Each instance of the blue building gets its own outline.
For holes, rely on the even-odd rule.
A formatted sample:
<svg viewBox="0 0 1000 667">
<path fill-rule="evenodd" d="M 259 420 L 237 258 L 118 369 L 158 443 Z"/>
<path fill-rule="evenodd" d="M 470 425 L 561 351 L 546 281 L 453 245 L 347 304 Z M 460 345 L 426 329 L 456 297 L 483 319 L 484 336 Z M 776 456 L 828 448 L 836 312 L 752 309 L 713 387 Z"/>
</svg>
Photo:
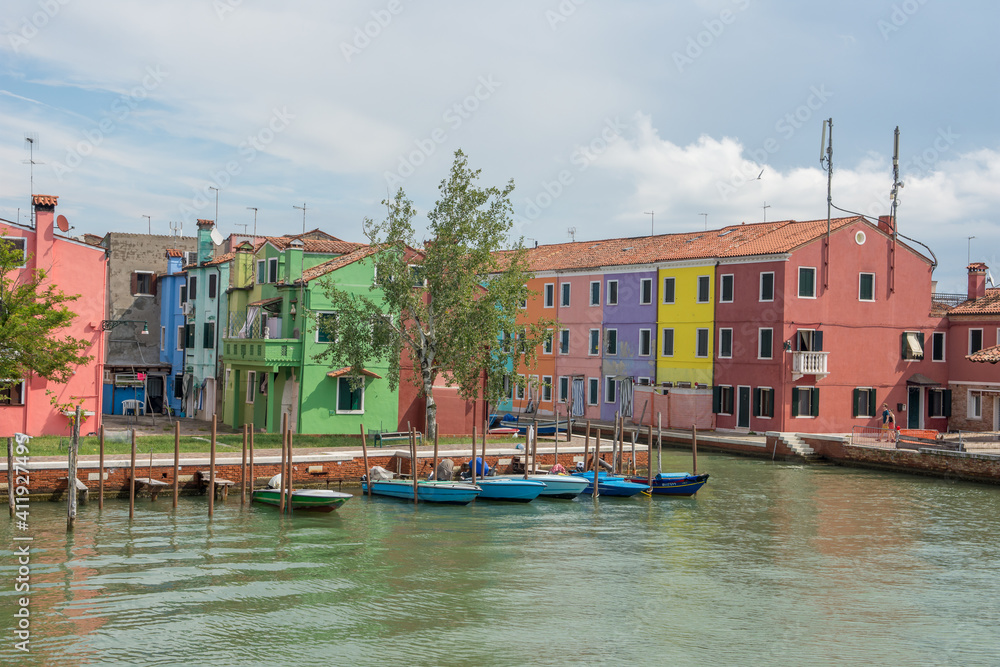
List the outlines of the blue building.
<svg viewBox="0 0 1000 667">
<path fill-rule="evenodd" d="M 184 416 L 182 401 L 183 395 L 183 381 L 185 369 L 185 308 L 188 302 L 187 293 L 187 277 L 183 270 L 185 252 L 172 249 L 166 251 L 168 268 L 167 273 L 160 277 L 161 306 L 160 319 L 161 326 L 159 359 L 162 364 L 169 364 L 170 370 L 166 380 L 164 402 L 176 416 Z"/>
</svg>

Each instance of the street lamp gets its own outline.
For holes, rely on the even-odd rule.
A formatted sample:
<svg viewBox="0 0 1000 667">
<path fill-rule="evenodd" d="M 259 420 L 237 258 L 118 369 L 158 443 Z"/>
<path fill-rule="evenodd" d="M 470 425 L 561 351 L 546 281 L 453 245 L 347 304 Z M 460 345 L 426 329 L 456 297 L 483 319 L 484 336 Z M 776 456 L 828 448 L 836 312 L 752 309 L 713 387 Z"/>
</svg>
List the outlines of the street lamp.
<svg viewBox="0 0 1000 667">
<path fill-rule="evenodd" d="M 110 331 L 122 324 L 129 323 L 142 323 L 143 325 L 140 335 L 149 335 L 148 323 L 147 321 L 135 320 L 126 320 L 101 320 L 101 331 Z"/>
</svg>

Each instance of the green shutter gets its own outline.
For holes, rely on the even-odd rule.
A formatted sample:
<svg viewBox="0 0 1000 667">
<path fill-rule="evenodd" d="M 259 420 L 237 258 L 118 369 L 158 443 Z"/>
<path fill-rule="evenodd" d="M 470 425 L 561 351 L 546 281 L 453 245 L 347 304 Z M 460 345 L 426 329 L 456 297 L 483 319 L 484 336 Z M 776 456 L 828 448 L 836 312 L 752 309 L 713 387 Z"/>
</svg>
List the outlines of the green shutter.
<svg viewBox="0 0 1000 667">
<path fill-rule="evenodd" d="M 718 386 L 713 386 L 713 402 L 712 413 L 718 414 L 722 412 L 722 388 Z"/>
<path fill-rule="evenodd" d="M 815 417 L 819 417 L 819 388 L 812 388 L 812 395 L 811 416 Z"/>
<path fill-rule="evenodd" d="M 798 397 L 799 387 L 793 387 L 792 392 L 791 407 L 792 417 L 796 417 L 799 416 Z"/>
<path fill-rule="evenodd" d="M 874 388 L 869 391 L 868 400 L 868 416 L 877 416 L 877 403 L 876 394 Z"/>
<path fill-rule="evenodd" d="M 766 404 L 765 408 L 766 416 L 770 418 L 774 416 L 774 397 L 775 393 L 773 389 L 769 389 L 766 394 Z"/>
<path fill-rule="evenodd" d="M 852 390 L 852 417 L 858 417 L 859 415 L 858 407 L 860 403 L 860 397 L 861 391 L 858 387 Z"/>
<path fill-rule="evenodd" d="M 761 417 L 760 411 L 761 397 L 762 393 L 760 388 L 755 388 L 753 391 L 753 408 L 752 412 L 753 416 L 757 417 Z"/>
<path fill-rule="evenodd" d="M 813 335 L 813 344 L 812 351 L 823 351 L 823 331 L 815 331 Z"/>
<path fill-rule="evenodd" d="M 924 353 L 924 333 L 922 332 L 918 332 L 917 335 L 918 339 L 918 343 L 921 351 Z"/>
<path fill-rule="evenodd" d="M 901 333 L 901 359 L 907 359 L 907 351 L 906 336 L 906 332 Z"/>
</svg>

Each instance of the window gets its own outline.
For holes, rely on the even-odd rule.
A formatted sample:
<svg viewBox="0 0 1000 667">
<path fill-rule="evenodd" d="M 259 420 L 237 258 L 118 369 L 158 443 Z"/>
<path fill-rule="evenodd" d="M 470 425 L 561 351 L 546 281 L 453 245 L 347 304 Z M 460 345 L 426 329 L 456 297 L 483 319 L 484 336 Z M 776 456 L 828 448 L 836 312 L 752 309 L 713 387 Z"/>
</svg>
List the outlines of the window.
<svg viewBox="0 0 1000 667">
<path fill-rule="evenodd" d="M 188 291 L 188 298 L 193 301 L 197 298 L 197 276 L 189 276 L 187 281 Z"/>
<path fill-rule="evenodd" d="M 734 275 L 732 274 L 721 275 L 720 286 L 720 303 L 731 303 L 734 299 Z"/>
<path fill-rule="evenodd" d="M 733 328 L 719 328 L 719 347 L 718 354 L 719 358 L 732 358 Z"/>
<path fill-rule="evenodd" d="M 696 332 L 696 357 L 709 357 L 709 330 L 706 328 L 698 328 Z"/>
<path fill-rule="evenodd" d="M 558 379 L 558 401 L 565 404 L 568 400 L 569 392 L 569 376 L 560 376 Z"/>
<path fill-rule="evenodd" d="M 225 372 L 224 383 L 224 388 L 228 388 L 230 386 L 231 372 L 232 372 L 231 368 L 226 368 Z"/>
<path fill-rule="evenodd" d="M 246 398 L 245 403 L 254 403 L 256 387 L 256 371 L 251 370 L 247 372 Z"/>
<path fill-rule="evenodd" d="M 560 304 L 562 307 L 566 307 L 570 306 L 571 283 L 561 283 L 561 299 Z"/>
<path fill-rule="evenodd" d="M 651 329 L 639 329 L 639 356 L 651 356 Z"/>
<path fill-rule="evenodd" d="M 875 389 L 868 387 L 866 388 L 854 388 L 852 395 L 852 417 L 875 417 L 877 409 Z"/>
<path fill-rule="evenodd" d="M 600 354 L 600 329 L 589 329 L 589 340 L 588 355 L 592 356 Z"/>
<path fill-rule="evenodd" d="M 615 403 L 617 399 L 617 395 L 618 381 L 615 380 L 613 376 L 605 376 L 605 386 L 606 390 L 605 401 L 607 403 Z"/>
<path fill-rule="evenodd" d="M 549 283 L 544 285 L 544 308 L 554 308 L 554 289 L 555 287 L 553 283 Z"/>
<path fill-rule="evenodd" d="M 356 387 L 352 386 L 352 378 L 342 376 L 337 378 L 338 382 L 337 387 L 337 407 L 336 412 L 339 414 L 359 414 L 364 412 L 364 385 Z"/>
<path fill-rule="evenodd" d="M 187 302 L 187 285 L 182 283 L 179 287 L 179 301 L 182 305 Z"/>
<path fill-rule="evenodd" d="M 144 295 L 151 296 L 155 295 L 155 274 L 151 272 L 143 271 L 132 272 L 131 281 L 131 295 Z"/>
<path fill-rule="evenodd" d="M 213 349 L 215 346 L 215 322 L 209 322 L 204 324 L 203 335 L 203 347 L 206 349 Z"/>
<path fill-rule="evenodd" d="M 967 405 L 967 417 L 970 419 L 982 419 L 982 397 L 981 392 L 969 390 Z"/>
<path fill-rule="evenodd" d="M 183 399 L 183 374 L 178 374 L 174 376 L 173 387 L 173 397 L 176 399 Z"/>
<path fill-rule="evenodd" d="M 546 402 L 552 402 L 552 376 L 542 376 L 541 393 L 541 401 Z"/>
<path fill-rule="evenodd" d="M 333 341 L 332 333 L 336 325 L 336 313 L 328 312 L 318 312 L 316 315 L 316 323 L 315 342 L 320 343 L 329 343 Z"/>
<path fill-rule="evenodd" d="M 189 323 L 184 326 L 185 330 L 185 348 L 190 349 L 195 349 L 195 323 Z"/>
<path fill-rule="evenodd" d="M 20 251 L 21 260 L 16 268 L 25 268 L 26 264 L 26 238 L 20 237 L 7 237 L 5 236 L 0 238 L 9 249 Z"/>
<path fill-rule="evenodd" d="M 710 300 L 710 276 L 698 276 L 697 281 L 697 303 L 708 303 Z"/>
<path fill-rule="evenodd" d="M 523 401 L 525 397 L 525 385 L 526 381 L 524 375 L 518 374 L 519 382 L 516 384 L 514 392 L 516 400 Z"/>
<path fill-rule="evenodd" d="M 600 281 L 592 281 L 590 284 L 590 306 L 596 306 L 600 305 L 600 293 L 601 285 Z"/>
<path fill-rule="evenodd" d="M 607 355 L 617 355 L 618 348 L 617 341 L 617 329 L 607 329 L 605 334 L 606 348 Z"/>
<path fill-rule="evenodd" d="M 968 354 L 974 354 L 983 348 L 983 329 L 969 329 L 969 350 Z"/>
<path fill-rule="evenodd" d="M 599 378 L 588 378 L 588 405 L 595 406 L 599 403 Z"/>
<path fill-rule="evenodd" d="M 932 361 L 941 362 L 945 361 L 945 332 L 934 332 L 932 335 Z"/>
<path fill-rule="evenodd" d="M 774 407 L 774 390 L 769 387 L 759 387 L 754 389 L 753 398 L 753 416 L 763 418 L 772 418 Z"/>
<path fill-rule="evenodd" d="M 276 283 L 278 279 L 278 259 L 279 258 L 276 257 L 268 259 L 268 283 Z"/>
<path fill-rule="evenodd" d="M 640 279 L 640 304 L 645 305 L 652 304 L 652 279 Z"/>
<path fill-rule="evenodd" d="M 618 301 L 618 280 L 609 280 L 607 284 L 607 305 L 617 305 Z"/>
<path fill-rule="evenodd" d="M 166 327 L 161 325 L 160 330 L 160 350 L 165 352 L 166 348 Z"/>
<path fill-rule="evenodd" d="M 671 328 L 664 328 L 662 332 L 661 355 L 665 357 L 672 357 L 674 354 L 674 330 Z"/>
<path fill-rule="evenodd" d="M 212 299 L 216 298 L 217 294 L 218 282 L 218 274 L 209 274 L 208 279 L 208 298 Z"/>
<path fill-rule="evenodd" d="M 769 302 L 774 300 L 774 272 L 762 272 L 760 275 L 760 283 L 759 300 L 762 302 Z"/>
<path fill-rule="evenodd" d="M 816 298 L 816 286 L 815 281 L 816 269 L 812 267 L 799 267 L 798 278 L 798 296 L 801 298 Z"/>
<path fill-rule="evenodd" d="M 560 332 L 560 339 L 559 350 L 560 354 L 565 355 L 569 354 L 570 346 L 570 332 L 566 329 L 561 329 Z"/>
<path fill-rule="evenodd" d="M 262 259 L 257 261 L 256 282 L 260 284 L 266 283 L 266 260 Z"/>
<path fill-rule="evenodd" d="M 538 375 L 530 375 L 528 381 L 528 398 L 537 402 L 539 395 L 539 390 L 540 384 Z"/>
<path fill-rule="evenodd" d="M 792 387 L 792 417 L 814 417 L 818 416 L 819 406 L 819 389 L 807 387 Z"/>
<path fill-rule="evenodd" d="M 901 355 L 903 360 L 922 360 L 924 357 L 924 334 L 921 332 L 903 332 L 901 339 Z"/>
<path fill-rule="evenodd" d="M 713 386 L 713 413 L 718 414 L 724 414 L 728 415 L 733 414 L 734 398 L 733 386 Z"/>
<path fill-rule="evenodd" d="M 796 351 L 823 351 L 823 335 L 821 331 L 806 329 L 799 329 L 796 333 Z"/>
<path fill-rule="evenodd" d="M 553 350 L 553 333 L 551 329 L 547 329 L 543 339 L 543 354 L 552 354 Z"/>
<path fill-rule="evenodd" d="M 770 328 L 759 328 L 758 333 L 759 342 L 758 359 L 773 359 L 773 330 Z"/>
<path fill-rule="evenodd" d="M 177 327 L 177 331 L 176 350 L 184 350 L 185 348 L 186 336 L 185 325 L 180 325 Z"/>
<path fill-rule="evenodd" d="M 875 275 L 874 273 L 859 273 L 859 301 L 875 301 L 875 296 L 874 289 Z"/>
<path fill-rule="evenodd" d="M 24 387 L 23 382 L 18 382 L 0 387 L 0 405 L 23 405 L 24 391 Z"/>
<path fill-rule="evenodd" d="M 951 390 L 943 389 L 928 389 L 928 404 L 929 417 L 936 418 L 951 417 Z"/>
<path fill-rule="evenodd" d="M 675 277 L 665 277 L 663 281 L 663 297 L 662 302 L 665 304 L 671 304 L 675 303 Z"/>
<path fill-rule="evenodd" d="M 408 265 L 410 277 L 410 285 L 415 288 L 421 288 L 426 287 L 425 268 L 421 265 Z"/>
</svg>

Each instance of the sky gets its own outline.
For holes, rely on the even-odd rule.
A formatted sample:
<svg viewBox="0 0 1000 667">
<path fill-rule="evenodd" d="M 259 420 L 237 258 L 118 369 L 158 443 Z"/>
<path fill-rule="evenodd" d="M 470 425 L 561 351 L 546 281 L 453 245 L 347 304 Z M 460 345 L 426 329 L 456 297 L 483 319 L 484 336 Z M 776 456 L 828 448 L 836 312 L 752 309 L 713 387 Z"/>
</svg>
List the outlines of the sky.
<svg viewBox="0 0 1000 667">
<path fill-rule="evenodd" d="M 1000 4 L 986 0 L 844 0 L 837 2 L 710 0 L 688 2 L 547 0 L 489 3 L 382 0 L 359 2 L 228 0 L 5 0 L 0 11 L 0 218 L 26 221 L 31 192 L 60 196 L 58 212 L 67 216 L 75 234 L 115 231 L 194 235 L 197 218 L 216 219 L 221 233 L 277 234 L 320 228 L 345 240 L 363 241 L 363 219 L 383 217 L 385 195 L 401 186 L 422 214 L 433 207 L 456 150 L 463 149 L 484 186 L 515 182 L 513 238 L 533 244 L 688 231 L 769 220 L 826 218 L 827 173 L 819 161 L 823 120 L 833 119 L 833 205 L 872 216 L 889 213 L 894 128 L 900 128 L 899 232 L 928 246 L 937 260 L 938 292 L 965 292 L 967 261 L 984 261 L 999 273 L 1000 126 L 997 122 Z"/>
</svg>

